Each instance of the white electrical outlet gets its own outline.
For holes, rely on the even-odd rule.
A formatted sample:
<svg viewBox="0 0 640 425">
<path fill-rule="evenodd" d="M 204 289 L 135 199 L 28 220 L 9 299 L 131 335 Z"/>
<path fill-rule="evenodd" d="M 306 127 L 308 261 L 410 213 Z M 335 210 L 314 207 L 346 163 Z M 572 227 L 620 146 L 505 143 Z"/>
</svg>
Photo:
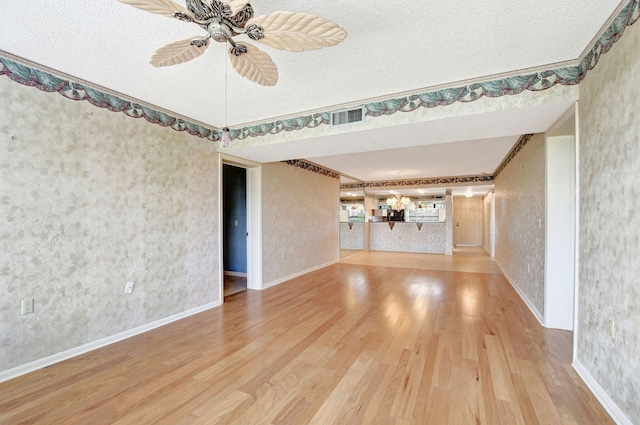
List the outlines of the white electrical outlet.
<svg viewBox="0 0 640 425">
<path fill-rule="evenodd" d="M 21 302 L 21 313 L 22 315 L 34 313 L 34 299 L 32 298 L 30 299 L 22 299 Z"/>
<path fill-rule="evenodd" d="M 611 339 L 615 339 L 615 323 L 613 319 L 609 319 L 608 322 L 608 332 L 611 338 Z"/>
<path fill-rule="evenodd" d="M 127 282 L 126 283 L 125 290 L 124 292 L 128 294 L 131 294 L 133 290 L 134 283 L 133 281 L 129 281 Z"/>
</svg>

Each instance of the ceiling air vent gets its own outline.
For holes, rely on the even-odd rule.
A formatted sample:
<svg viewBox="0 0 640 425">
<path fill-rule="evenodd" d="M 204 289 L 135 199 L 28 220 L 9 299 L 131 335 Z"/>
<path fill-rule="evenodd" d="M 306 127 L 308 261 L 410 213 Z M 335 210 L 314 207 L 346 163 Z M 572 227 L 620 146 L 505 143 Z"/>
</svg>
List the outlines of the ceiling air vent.
<svg viewBox="0 0 640 425">
<path fill-rule="evenodd" d="M 347 109 L 343 110 L 335 111 L 331 113 L 331 126 L 334 127 L 351 125 L 363 123 L 364 121 L 364 107 L 357 107 L 359 108 Z"/>
</svg>

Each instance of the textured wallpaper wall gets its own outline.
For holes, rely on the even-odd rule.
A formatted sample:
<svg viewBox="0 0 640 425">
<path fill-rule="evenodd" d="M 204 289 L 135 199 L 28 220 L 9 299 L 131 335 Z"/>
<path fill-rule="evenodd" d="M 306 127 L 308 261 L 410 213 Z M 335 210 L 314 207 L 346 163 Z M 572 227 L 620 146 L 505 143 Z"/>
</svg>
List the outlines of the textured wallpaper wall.
<svg viewBox="0 0 640 425">
<path fill-rule="evenodd" d="M 217 147 L 213 143 L 81 102 L 75 102 L 0 78 L 0 371 L 8 369 L 200 306 L 218 301 Z M 22 298 L 35 298 L 35 314 L 20 315 Z M 133 294 L 124 295 L 124 287 L 127 280 L 136 282 Z"/>
<path fill-rule="evenodd" d="M 495 180 L 496 250 L 496 259 L 512 282 L 538 311 L 540 315 L 544 315 L 544 304 L 545 206 L 545 134 L 536 134 L 531 139 Z"/>
<path fill-rule="evenodd" d="M 263 239 L 263 285 L 267 286 L 271 283 L 339 259 L 339 179 L 328 177 L 283 163 L 269 163 L 262 166 L 263 210 L 262 215 Z"/>
<path fill-rule="evenodd" d="M 578 360 L 586 368 L 633 423 L 640 423 L 640 189 L 638 185 L 640 178 L 640 57 L 640 23 L 627 28 L 621 40 L 605 55 L 580 86 L 579 135 L 580 187 L 578 341 Z M 613 340 L 608 336 L 607 319 L 615 320 L 616 335 Z"/>
<path fill-rule="evenodd" d="M 365 223 L 348 223 L 341 222 L 339 225 L 340 245 L 340 249 L 355 250 L 364 250 L 365 242 Z M 351 227 L 348 225 L 351 224 Z"/>
</svg>

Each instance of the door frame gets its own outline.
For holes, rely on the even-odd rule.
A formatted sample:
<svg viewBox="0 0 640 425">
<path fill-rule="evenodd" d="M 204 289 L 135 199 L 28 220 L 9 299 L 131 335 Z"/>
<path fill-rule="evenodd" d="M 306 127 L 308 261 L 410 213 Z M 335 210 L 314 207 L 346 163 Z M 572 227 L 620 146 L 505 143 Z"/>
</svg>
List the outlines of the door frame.
<svg viewBox="0 0 640 425">
<path fill-rule="evenodd" d="M 219 299 L 224 303 L 224 296 L 223 229 L 222 223 L 223 217 L 223 164 L 230 165 L 246 169 L 246 197 L 247 205 L 246 209 L 247 231 L 247 289 L 262 290 L 262 216 L 261 212 L 262 206 L 262 174 L 261 164 L 226 154 L 220 152 L 218 164 L 218 216 L 219 282 Z"/>
</svg>

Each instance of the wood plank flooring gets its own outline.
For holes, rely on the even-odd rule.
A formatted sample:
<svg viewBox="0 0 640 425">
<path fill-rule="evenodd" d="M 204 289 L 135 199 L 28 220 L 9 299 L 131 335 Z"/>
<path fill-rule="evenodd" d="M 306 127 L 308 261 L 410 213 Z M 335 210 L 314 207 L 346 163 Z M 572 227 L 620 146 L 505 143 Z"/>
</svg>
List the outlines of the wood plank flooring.
<svg viewBox="0 0 640 425">
<path fill-rule="evenodd" d="M 434 424 L 556 424 L 565 425 L 612 424 L 613 422 L 571 368 L 571 332 L 542 329 L 502 275 L 339 263 L 260 292 L 250 290 L 227 297 L 223 306 L 26 375 L 0 385 L 0 424 L 294 424 L 395 424 L 401 425 Z"/>
</svg>

